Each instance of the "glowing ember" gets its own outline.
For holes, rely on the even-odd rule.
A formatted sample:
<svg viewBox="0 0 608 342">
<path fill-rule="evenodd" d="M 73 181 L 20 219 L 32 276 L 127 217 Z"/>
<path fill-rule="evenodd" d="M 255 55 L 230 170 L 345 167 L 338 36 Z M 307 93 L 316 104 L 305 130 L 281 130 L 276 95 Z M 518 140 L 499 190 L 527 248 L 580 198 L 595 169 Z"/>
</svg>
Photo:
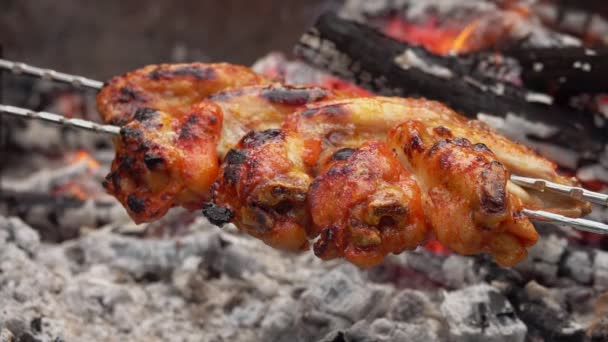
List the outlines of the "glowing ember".
<svg viewBox="0 0 608 342">
<path fill-rule="evenodd" d="M 91 154 L 84 150 L 80 150 L 66 158 L 68 163 L 70 164 L 74 164 L 78 163 L 85 162 L 90 170 L 93 171 L 97 170 L 100 166 L 99 162 L 92 157 Z"/>
<path fill-rule="evenodd" d="M 454 52 L 460 52 L 465 50 L 467 42 L 477 28 L 480 20 L 474 20 L 466 26 L 456 38 L 453 42 L 451 49 Z"/>
<path fill-rule="evenodd" d="M 389 18 L 386 25 L 382 30 L 387 35 L 398 40 L 407 42 L 412 44 L 424 46 L 429 51 L 440 54 L 447 54 L 452 50 L 454 40 L 460 35 L 460 29 L 456 27 L 451 27 L 441 26 L 435 18 L 431 19 L 425 23 L 409 23 L 399 16 L 394 16 Z"/>
<path fill-rule="evenodd" d="M 85 200 L 89 198 L 94 197 L 101 193 L 100 187 L 97 181 L 93 179 L 92 175 L 100 168 L 99 162 L 88 152 L 84 150 L 79 150 L 65 158 L 68 165 L 74 165 L 78 164 L 87 166 L 84 172 L 62 184 L 55 187 L 51 192 L 54 195 L 67 195 L 81 200 Z"/>
<path fill-rule="evenodd" d="M 325 80 L 323 81 L 322 86 L 329 89 L 341 90 L 347 92 L 351 93 L 355 96 L 363 97 L 364 96 L 372 96 L 372 93 L 354 84 L 336 77 L 331 76 L 327 76 Z"/>
<path fill-rule="evenodd" d="M 433 252 L 438 254 L 447 255 L 451 254 L 451 251 L 442 245 L 442 244 L 435 240 L 429 240 L 424 247 L 425 249 Z"/>
<path fill-rule="evenodd" d="M 432 52 L 444 55 L 450 53 L 466 53 L 496 47 L 502 42 L 508 40 L 514 27 L 523 19 L 529 15 L 528 8 L 519 6 L 513 6 L 501 11 L 480 13 L 469 20 L 459 21 L 444 20 L 437 17 L 431 17 L 423 22 L 409 22 L 401 16 L 397 15 L 391 16 L 380 22 L 381 31 L 392 38 L 415 45 L 420 45 Z"/>
</svg>

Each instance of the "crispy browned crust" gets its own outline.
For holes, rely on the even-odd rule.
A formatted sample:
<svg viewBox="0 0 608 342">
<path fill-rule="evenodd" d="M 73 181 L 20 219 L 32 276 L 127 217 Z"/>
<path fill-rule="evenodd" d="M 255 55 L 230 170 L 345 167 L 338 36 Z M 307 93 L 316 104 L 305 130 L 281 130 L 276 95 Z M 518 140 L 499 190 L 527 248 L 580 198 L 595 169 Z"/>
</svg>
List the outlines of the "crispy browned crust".
<svg viewBox="0 0 608 342">
<path fill-rule="evenodd" d="M 392 151 L 383 142 L 368 142 L 358 149 L 342 149 L 337 151 L 330 157 L 325 170 L 313 181 L 308 194 L 308 202 L 313 222 L 312 236 L 321 235 L 314 245 L 315 254 L 324 259 L 343 257 L 360 267 L 370 267 L 376 265 L 389 253 L 397 253 L 415 248 L 426 239 L 428 231 L 419 188 L 414 179 L 399 162 Z"/>
<path fill-rule="evenodd" d="M 501 265 L 510 266 L 520 261 L 527 255 L 526 248 L 534 244 L 539 237 L 529 220 L 519 214 L 523 207 L 519 199 L 507 191 L 508 172 L 486 145 L 480 143 L 472 144 L 468 139 L 461 137 L 454 137 L 449 129 L 443 126 L 429 126 L 420 121 L 411 120 L 403 123 L 392 130 L 389 136 L 389 141 L 404 163 L 416 176 L 425 198 L 425 210 L 438 241 L 461 254 L 469 255 L 484 252 L 491 254 Z"/>
<path fill-rule="evenodd" d="M 141 109 L 137 111 L 132 121 L 122 127 L 119 137 L 115 140 L 116 156 L 112 164 L 111 171 L 104 183 L 106 190 L 120 201 L 136 223 L 152 221 L 162 217 L 170 207 L 179 205 L 198 209 L 208 197 L 208 191 L 218 172 L 219 163 L 215 148 L 220 135 L 222 119 L 221 111 L 217 105 L 212 102 L 200 102 L 182 116 L 178 117 L 152 109 Z"/>
<path fill-rule="evenodd" d="M 107 123 L 121 126 L 131 121 L 136 111 L 141 107 L 151 108 L 175 115 L 182 113 L 211 94 L 230 88 L 269 83 L 265 78 L 257 74 L 247 67 L 223 63 L 212 64 L 192 63 L 190 64 L 170 64 L 150 65 L 111 79 L 97 95 L 97 107 L 103 120 Z"/>
<path fill-rule="evenodd" d="M 214 207 L 205 208 L 207 216 L 214 214 L 214 210 L 229 210 L 232 214 L 235 223 L 240 229 L 274 247 L 289 250 L 300 250 L 308 248 L 306 227 L 311 224 L 306 204 L 306 195 L 311 179 L 301 160 L 301 145 L 299 139 L 281 130 L 273 129 L 260 132 L 252 132 L 246 135 L 235 148 L 228 152 L 224 160 L 218 181 L 213 188 Z"/>
</svg>

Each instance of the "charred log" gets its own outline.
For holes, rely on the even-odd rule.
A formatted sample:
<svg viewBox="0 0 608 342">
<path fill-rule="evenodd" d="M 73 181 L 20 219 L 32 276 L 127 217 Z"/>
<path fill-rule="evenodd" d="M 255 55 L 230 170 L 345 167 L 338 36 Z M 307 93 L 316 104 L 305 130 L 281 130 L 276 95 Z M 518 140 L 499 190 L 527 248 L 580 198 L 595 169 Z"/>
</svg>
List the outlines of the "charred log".
<svg viewBox="0 0 608 342">
<path fill-rule="evenodd" d="M 604 47 L 593 48 L 573 47 L 565 48 L 531 48 L 510 50 L 507 54 L 518 60 L 522 68 L 521 75 L 525 85 L 531 89 L 554 90 L 559 97 L 581 93 L 599 93 L 608 92 L 608 48 Z"/>
<path fill-rule="evenodd" d="M 475 74 L 466 74 L 468 69 L 457 62 L 454 57 L 445 57 L 434 55 L 423 49 L 394 40 L 365 25 L 340 18 L 333 14 L 325 14 L 319 18 L 315 26 L 303 36 L 295 50 L 296 54 L 315 65 L 328 70 L 337 75 L 354 81 L 361 86 L 382 94 L 399 96 L 424 97 L 440 101 L 474 119 L 480 113 L 503 117 L 513 114 L 533 123 L 542 123 L 550 128 L 550 134 L 531 134 L 530 139 L 553 143 L 572 150 L 595 160 L 608 142 L 608 130 L 598 114 L 582 114 L 551 105 L 553 99 L 547 95 L 532 92 L 506 83 L 484 79 Z"/>
</svg>

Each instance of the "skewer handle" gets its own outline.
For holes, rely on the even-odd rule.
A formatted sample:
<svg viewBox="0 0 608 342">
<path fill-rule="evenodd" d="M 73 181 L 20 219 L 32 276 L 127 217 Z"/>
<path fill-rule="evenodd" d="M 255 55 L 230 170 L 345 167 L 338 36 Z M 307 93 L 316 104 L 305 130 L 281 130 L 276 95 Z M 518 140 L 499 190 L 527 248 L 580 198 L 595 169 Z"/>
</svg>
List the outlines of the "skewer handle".
<svg viewBox="0 0 608 342">
<path fill-rule="evenodd" d="M 3 69 L 11 71 L 16 74 L 22 73 L 50 80 L 68 83 L 76 87 L 85 87 L 97 90 L 101 89 L 104 85 L 103 82 L 75 75 L 68 74 L 49 69 L 45 69 L 36 67 L 23 63 L 0 59 L 0 69 Z"/>
<path fill-rule="evenodd" d="M 63 116 L 47 112 L 37 112 L 22 108 L 8 105 L 0 105 L 0 112 L 6 113 L 15 116 L 31 119 L 36 119 L 75 128 L 87 130 L 100 133 L 116 135 L 120 134 L 120 127 L 111 125 L 98 124 L 94 122 L 75 118 L 67 118 Z"/>
<path fill-rule="evenodd" d="M 514 183 L 521 186 L 534 189 L 540 191 L 547 191 L 570 197 L 582 201 L 587 201 L 606 206 L 608 206 L 608 194 L 604 194 L 587 190 L 579 187 L 572 187 L 540 179 L 511 175 L 510 180 Z"/>
</svg>

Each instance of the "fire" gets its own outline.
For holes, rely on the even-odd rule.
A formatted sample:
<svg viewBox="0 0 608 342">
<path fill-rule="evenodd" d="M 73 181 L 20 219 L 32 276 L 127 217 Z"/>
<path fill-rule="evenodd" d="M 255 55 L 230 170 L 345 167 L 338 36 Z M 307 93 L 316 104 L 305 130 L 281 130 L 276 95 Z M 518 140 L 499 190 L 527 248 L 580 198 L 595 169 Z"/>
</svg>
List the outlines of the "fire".
<svg viewBox="0 0 608 342">
<path fill-rule="evenodd" d="M 460 33 L 454 40 L 452 44 L 451 51 L 456 53 L 465 51 L 467 47 L 466 44 L 470 38 L 477 28 L 480 20 L 474 20 L 465 26 L 465 27 Z"/>
<path fill-rule="evenodd" d="M 451 252 L 448 248 L 444 247 L 441 243 L 435 240 L 429 240 L 424 247 L 425 249 L 441 255 L 447 255 L 451 254 Z"/>
<path fill-rule="evenodd" d="M 81 200 L 85 200 L 96 195 L 100 192 L 96 182 L 90 183 L 91 177 L 100 167 L 99 162 L 88 152 L 84 150 L 79 150 L 65 157 L 65 159 L 68 165 L 82 164 L 86 165 L 86 170 L 83 174 L 79 175 L 56 187 L 50 192 L 54 195 L 67 195 Z"/>
<path fill-rule="evenodd" d="M 362 97 L 367 96 L 372 96 L 372 93 L 354 84 L 336 77 L 331 76 L 327 76 L 322 82 L 322 86 L 329 89 L 341 90 L 354 95 L 354 96 L 358 96 Z"/>
<path fill-rule="evenodd" d="M 63 185 L 54 189 L 52 192 L 55 195 L 67 195 L 84 201 L 85 200 L 90 197 L 89 191 L 83 186 L 75 181 L 70 181 Z"/>
<path fill-rule="evenodd" d="M 91 154 L 84 150 L 79 150 L 72 155 L 67 157 L 67 161 L 69 164 L 86 163 L 87 167 L 92 171 L 96 171 L 100 166 L 99 162 L 94 158 L 91 155 Z"/>
<path fill-rule="evenodd" d="M 389 18 L 387 23 L 383 30 L 385 34 L 398 40 L 407 42 L 412 44 L 421 45 L 430 51 L 439 54 L 448 54 L 452 49 L 453 43 L 460 33 L 459 28 L 441 26 L 436 19 L 431 19 L 424 23 L 409 23 L 399 16 L 394 16 Z"/>
<path fill-rule="evenodd" d="M 431 17 L 423 22 L 409 22 L 401 16 L 397 15 L 388 17 L 381 26 L 381 30 L 387 35 L 395 39 L 415 45 L 420 45 L 432 52 L 443 55 L 450 53 L 465 53 L 495 47 L 510 36 L 513 29 L 520 21 L 530 15 L 528 7 L 510 4 L 500 11 L 480 13 L 466 22 L 459 22 L 442 20 L 437 17 Z"/>
</svg>

